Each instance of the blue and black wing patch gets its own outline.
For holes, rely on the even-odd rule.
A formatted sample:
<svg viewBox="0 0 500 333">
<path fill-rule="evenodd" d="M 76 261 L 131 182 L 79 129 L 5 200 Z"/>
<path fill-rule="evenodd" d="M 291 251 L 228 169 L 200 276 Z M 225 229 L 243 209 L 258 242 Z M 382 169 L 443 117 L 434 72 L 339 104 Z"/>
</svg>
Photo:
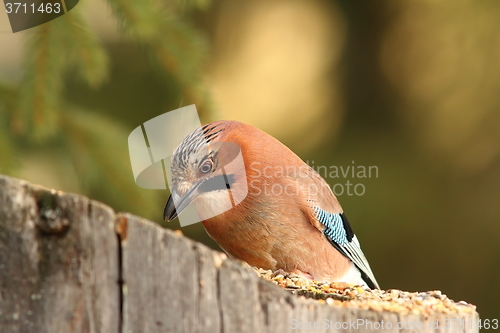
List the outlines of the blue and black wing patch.
<svg viewBox="0 0 500 333">
<path fill-rule="evenodd" d="M 359 242 L 354 234 L 344 213 L 338 214 L 331 214 L 317 207 L 313 207 L 317 220 L 325 227 L 323 231 L 324 234 L 332 245 L 341 253 L 353 262 L 361 272 L 363 278 L 367 283 L 370 288 L 379 288 L 378 284 L 374 276 L 366 258 L 361 250 Z"/>
<path fill-rule="evenodd" d="M 317 220 L 325 226 L 324 233 L 330 241 L 332 241 L 341 246 L 346 246 L 353 239 L 352 230 L 350 235 L 347 230 L 344 226 L 343 220 L 341 214 L 330 214 L 321 209 L 317 208 L 315 210 Z"/>
</svg>

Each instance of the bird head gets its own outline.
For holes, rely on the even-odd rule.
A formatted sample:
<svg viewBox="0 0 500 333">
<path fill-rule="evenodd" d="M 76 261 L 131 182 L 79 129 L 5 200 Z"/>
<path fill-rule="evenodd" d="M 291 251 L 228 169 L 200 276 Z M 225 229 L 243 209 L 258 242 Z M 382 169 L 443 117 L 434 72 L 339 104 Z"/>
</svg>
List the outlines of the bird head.
<svg viewBox="0 0 500 333">
<path fill-rule="evenodd" d="M 177 217 L 189 204 L 194 203 L 202 221 L 230 209 L 236 204 L 242 200 L 242 196 L 246 196 L 246 182 L 245 171 L 240 148 L 236 143 L 228 141 L 227 128 L 228 122 L 214 122 L 201 127 L 186 136 L 173 153 L 171 163 L 171 195 L 164 209 L 164 219 L 169 221 Z"/>
</svg>

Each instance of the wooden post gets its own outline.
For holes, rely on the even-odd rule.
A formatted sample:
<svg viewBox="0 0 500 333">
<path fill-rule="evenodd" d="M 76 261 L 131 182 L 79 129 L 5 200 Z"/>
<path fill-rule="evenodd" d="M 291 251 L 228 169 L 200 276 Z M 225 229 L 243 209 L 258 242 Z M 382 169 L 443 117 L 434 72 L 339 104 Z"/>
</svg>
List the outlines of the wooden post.
<svg viewBox="0 0 500 333">
<path fill-rule="evenodd" d="M 17 179 L 0 176 L 0 332 L 34 332 L 38 333 L 75 332 L 131 333 L 174 332 L 375 332 L 479 332 L 475 324 L 479 315 L 474 311 L 453 314 L 435 313 L 427 316 L 361 309 L 348 305 L 334 306 L 315 300 L 296 296 L 260 278 L 246 264 L 228 259 L 222 254 L 184 237 L 180 233 L 164 229 L 142 218 L 122 213 L 115 214 L 111 208 L 81 196 L 48 190 Z M 446 327 L 445 319 L 458 319 L 458 325 Z M 397 325 L 408 324 L 402 329 Z"/>
</svg>

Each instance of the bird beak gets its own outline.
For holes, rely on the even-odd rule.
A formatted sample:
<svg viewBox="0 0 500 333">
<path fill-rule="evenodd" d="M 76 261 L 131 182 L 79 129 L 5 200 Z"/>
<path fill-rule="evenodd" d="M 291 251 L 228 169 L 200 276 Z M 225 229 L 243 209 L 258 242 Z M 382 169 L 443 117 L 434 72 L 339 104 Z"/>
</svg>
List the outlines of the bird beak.
<svg viewBox="0 0 500 333">
<path fill-rule="evenodd" d="M 192 186 L 192 187 L 184 196 L 180 198 L 176 191 L 172 190 L 171 196 L 169 198 L 165 207 L 163 216 L 165 221 L 170 221 L 174 219 L 179 216 L 190 203 L 199 195 L 198 188 L 200 186 L 201 182 Z"/>
</svg>

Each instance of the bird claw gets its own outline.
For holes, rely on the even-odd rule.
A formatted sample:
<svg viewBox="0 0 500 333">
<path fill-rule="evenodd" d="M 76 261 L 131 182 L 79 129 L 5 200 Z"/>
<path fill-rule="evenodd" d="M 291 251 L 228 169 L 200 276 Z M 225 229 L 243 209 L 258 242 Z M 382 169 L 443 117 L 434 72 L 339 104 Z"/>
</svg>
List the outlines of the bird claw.
<svg viewBox="0 0 500 333">
<path fill-rule="evenodd" d="M 271 276 L 273 278 L 279 275 L 281 275 L 286 278 L 287 277 L 289 276 L 289 273 L 284 271 L 283 269 L 279 269 L 275 271 L 274 271 Z"/>
<path fill-rule="evenodd" d="M 291 274 L 294 274 L 310 280 L 314 280 L 314 278 L 310 273 L 301 271 L 302 270 L 296 269 L 291 270 L 293 271 L 287 272 L 282 269 L 277 269 L 279 270 L 274 271 L 271 276 L 273 278 L 279 275 L 281 275 L 286 278 L 290 277 Z"/>
</svg>

